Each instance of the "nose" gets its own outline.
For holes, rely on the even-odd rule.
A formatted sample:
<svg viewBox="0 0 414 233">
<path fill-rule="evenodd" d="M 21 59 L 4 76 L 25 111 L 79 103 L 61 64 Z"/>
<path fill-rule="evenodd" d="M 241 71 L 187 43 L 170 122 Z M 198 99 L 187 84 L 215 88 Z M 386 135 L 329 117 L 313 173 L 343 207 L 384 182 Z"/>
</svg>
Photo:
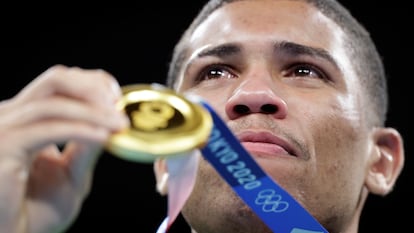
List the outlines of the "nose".
<svg viewBox="0 0 414 233">
<path fill-rule="evenodd" d="M 232 95 L 227 102 L 225 107 L 226 113 L 230 119 L 235 119 L 242 116 L 255 113 L 272 115 L 272 117 L 279 119 L 285 118 L 287 113 L 287 106 L 285 101 L 278 95 L 275 92 L 272 88 L 269 82 L 264 82 L 261 80 L 250 80 L 240 84 L 234 91 Z"/>
</svg>

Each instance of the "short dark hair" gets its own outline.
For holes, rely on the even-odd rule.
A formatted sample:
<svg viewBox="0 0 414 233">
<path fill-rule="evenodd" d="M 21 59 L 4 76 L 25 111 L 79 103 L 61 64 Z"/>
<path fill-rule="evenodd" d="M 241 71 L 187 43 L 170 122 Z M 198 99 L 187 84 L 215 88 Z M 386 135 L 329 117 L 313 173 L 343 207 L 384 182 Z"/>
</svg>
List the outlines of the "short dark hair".
<svg viewBox="0 0 414 233">
<path fill-rule="evenodd" d="M 386 75 L 382 59 L 369 33 L 362 24 L 357 21 L 345 7 L 335 0 L 291 0 L 294 1 L 304 1 L 316 7 L 323 14 L 335 22 L 344 32 L 346 36 L 345 40 L 348 56 L 353 58 L 353 65 L 363 87 L 366 87 L 368 106 L 372 106 L 371 111 L 367 111 L 367 117 L 370 119 L 373 126 L 381 126 L 385 124 L 388 107 L 388 95 Z M 203 7 L 179 40 L 174 49 L 171 61 L 170 60 L 166 84 L 170 87 L 173 87 L 175 81 L 183 65 L 184 60 L 189 55 L 187 45 L 188 39 L 197 27 L 213 12 L 224 5 L 237 1 L 248 1 L 246 0 L 210 0 Z"/>
</svg>

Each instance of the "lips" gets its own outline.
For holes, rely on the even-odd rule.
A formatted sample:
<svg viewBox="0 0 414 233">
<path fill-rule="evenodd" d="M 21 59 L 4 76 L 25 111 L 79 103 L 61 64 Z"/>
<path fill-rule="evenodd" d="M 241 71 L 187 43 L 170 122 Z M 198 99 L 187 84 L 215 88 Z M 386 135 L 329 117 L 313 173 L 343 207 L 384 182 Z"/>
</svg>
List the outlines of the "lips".
<svg viewBox="0 0 414 233">
<path fill-rule="evenodd" d="M 291 156 L 297 157 L 297 153 L 295 152 L 293 147 L 285 140 L 269 132 L 261 132 L 245 131 L 236 135 L 239 139 L 244 148 L 252 154 L 256 156 L 263 157 L 271 157 L 286 156 L 293 157 Z"/>
</svg>

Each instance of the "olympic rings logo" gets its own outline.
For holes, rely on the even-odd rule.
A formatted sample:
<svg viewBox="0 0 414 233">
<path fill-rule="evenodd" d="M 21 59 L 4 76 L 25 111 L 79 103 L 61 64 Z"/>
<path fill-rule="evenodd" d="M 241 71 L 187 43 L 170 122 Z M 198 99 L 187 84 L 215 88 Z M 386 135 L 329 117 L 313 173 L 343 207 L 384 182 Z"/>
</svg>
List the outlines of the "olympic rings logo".
<svg viewBox="0 0 414 233">
<path fill-rule="evenodd" d="M 260 191 L 257 196 L 255 202 L 255 204 L 260 205 L 262 205 L 262 208 L 263 212 L 271 212 L 280 213 L 286 211 L 289 207 L 289 203 L 285 201 L 282 200 L 282 196 L 276 193 L 275 192 L 274 190 L 270 189 L 266 189 L 261 191 Z"/>
</svg>

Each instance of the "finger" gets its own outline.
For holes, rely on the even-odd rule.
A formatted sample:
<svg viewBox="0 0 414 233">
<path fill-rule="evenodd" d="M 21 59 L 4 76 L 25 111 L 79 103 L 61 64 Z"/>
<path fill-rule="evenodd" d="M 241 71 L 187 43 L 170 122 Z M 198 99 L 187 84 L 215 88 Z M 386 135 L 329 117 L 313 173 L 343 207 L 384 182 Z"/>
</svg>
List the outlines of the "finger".
<svg viewBox="0 0 414 233">
<path fill-rule="evenodd" d="M 57 121 L 51 120 L 44 123 L 31 125 L 31 126 L 26 128 L 26 134 L 21 137 L 26 140 L 33 145 L 34 145 L 33 150 L 37 150 L 42 147 L 48 144 L 55 143 L 63 143 L 72 140 L 103 144 L 105 143 L 113 132 L 113 131 L 106 128 L 93 125 L 82 122 L 65 121 L 61 120 Z M 47 129 L 47 134 L 43 133 L 45 129 Z M 32 153 L 33 152 L 27 149 L 28 153 Z"/>
<path fill-rule="evenodd" d="M 70 68 L 62 65 L 56 65 L 47 70 L 23 89 L 18 96 L 22 101 L 28 101 L 34 98 L 44 98 L 53 95 L 62 95 L 78 99 L 84 100 L 88 102 L 99 104 L 112 104 L 118 100 L 121 95 L 119 84 L 113 76 L 104 70 L 96 69 L 92 69 L 88 70 L 75 67 Z"/>
<path fill-rule="evenodd" d="M 24 127 L 27 125 L 52 119 L 57 120 L 61 119 L 67 121 L 78 121 L 93 124 L 99 127 L 105 127 L 111 130 L 119 130 L 128 126 L 129 121 L 126 115 L 122 112 L 117 110 L 111 106 L 91 106 L 81 102 L 66 98 L 58 97 L 54 97 L 49 99 L 39 100 L 33 102 L 25 105 L 20 108 L 16 108 L 0 116 L 0 127 L 3 129 L 17 127 Z"/>
<path fill-rule="evenodd" d="M 68 167 L 67 156 L 61 153 L 56 146 L 47 146 L 39 151 L 38 155 L 35 158 L 31 167 L 30 178 L 28 182 L 25 202 L 27 207 L 26 210 L 31 222 L 28 224 L 30 232 L 44 232 L 55 231 L 56 227 L 66 226 L 74 217 L 78 212 L 85 197 L 84 193 L 79 191 L 73 184 L 71 175 Z M 44 219 L 50 219 L 46 225 L 44 223 Z"/>
<path fill-rule="evenodd" d="M 63 152 L 65 158 L 67 163 L 67 169 L 69 172 L 73 186 L 80 193 L 85 197 L 90 191 L 92 184 L 93 176 L 93 172 L 99 157 L 102 153 L 102 146 L 99 144 L 80 142 L 81 141 L 73 142 L 67 144 Z"/>
<path fill-rule="evenodd" d="M 19 221 L 23 219 L 22 211 L 24 207 L 23 202 L 26 190 L 26 185 L 28 177 L 28 170 L 24 163 L 16 159 L 0 158 L 0 210 L 8 210 L 6 211 L 1 211 L 0 216 L 0 222 L 1 230 L 6 230 L 3 232 L 15 232 L 14 228 L 20 225 Z"/>
<path fill-rule="evenodd" d="M 63 144 L 68 141 L 73 139 L 86 142 L 105 144 L 110 136 L 113 132 L 105 128 L 92 126 L 93 125 L 76 122 L 69 122 L 55 121 L 51 120 L 40 124 L 33 124 L 24 128 L 11 130 L 1 135 L 0 146 L 1 150 L 0 159 L 10 158 L 15 159 L 24 165 L 29 166 L 38 152 L 40 150 L 48 144 Z"/>
</svg>

